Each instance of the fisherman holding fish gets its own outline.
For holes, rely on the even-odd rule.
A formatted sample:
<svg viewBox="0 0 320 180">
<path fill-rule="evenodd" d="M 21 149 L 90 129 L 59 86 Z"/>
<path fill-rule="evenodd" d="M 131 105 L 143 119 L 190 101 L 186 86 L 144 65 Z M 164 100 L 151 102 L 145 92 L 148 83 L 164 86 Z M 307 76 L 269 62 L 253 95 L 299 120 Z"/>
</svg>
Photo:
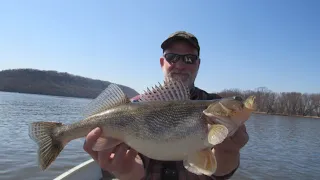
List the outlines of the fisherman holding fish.
<svg viewBox="0 0 320 180">
<path fill-rule="evenodd" d="M 112 83 L 93 100 L 86 107 L 83 119 L 67 124 L 59 122 L 45 121 L 32 122 L 29 126 L 29 137 L 38 144 L 38 159 L 39 167 L 43 170 L 47 169 L 56 159 L 67 144 L 73 140 L 85 137 L 84 150 L 100 165 L 104 179 L 106 174 L 110 173 L 117 178 L 122 180 L 159 179 L 171 180 L 188 179 L 226 179 L 232 176 L 239 166 L 240 162 L 240 149 L 249 141 L 244 124 L 256 108 L 255 97 L 251 95 L 245 99 L 239 96 L 229 97 L 221 97 L 216 94 L 210 94 L 194 86 L 195 81 L 200 64 L 199 52 L 200 48 L 196 37 L 189 33 L 180 31 L 173 34 L 162 43 L 163 55 L 160 59 L 160 64 L 165 76 L 163 83 L 146 90 L 131 100 L 118 85 Z"/>
<path fill-rule="evenodd" d="M 160 179 L 209 179 L 228 179 L 235 173 L 239 166 L 240 162 L 240 149 L 245 146 L 249 138 L 244 124 L 240 124 L 242 125 L 230 136 L 224 139 L 222 143 L 215 145 L 212 149 L 217 165 L 215 172 L 211 176 L 203 175 L 199 175 L 192 173 L 185 169 L 182 161 L 161 161 L 148 158 L 127 145 L 128 144 L 122 143 L 112 148 L 100 151 L 95 151 L 91 149 L 102 133 L 102 129 L 98 128 L 94 129 L 86 136 L 86 140 L 84 146 L 84 150 L 99 164 L 103 171 L 110 172 L 117 178 L 121 180 Z M 189 87 L 191 100 L 205 100 L 220 99 L 221 97 L 216 94 L 210 94 L 199 88 L 194 86 L 194 84 L 200 65 L 200 47 L 197 38 L 193 35 L 184 31 L 179 31 L 172 34 L 162 43 L 163 55 L 160 59 L 160 63 L 164 76 L 165 80 L 171 80 L 177 78 L 181 79 L 185 86 Z M 130 99 L 134 102 L 139 100 L 139 96 Z"/>
</svg>

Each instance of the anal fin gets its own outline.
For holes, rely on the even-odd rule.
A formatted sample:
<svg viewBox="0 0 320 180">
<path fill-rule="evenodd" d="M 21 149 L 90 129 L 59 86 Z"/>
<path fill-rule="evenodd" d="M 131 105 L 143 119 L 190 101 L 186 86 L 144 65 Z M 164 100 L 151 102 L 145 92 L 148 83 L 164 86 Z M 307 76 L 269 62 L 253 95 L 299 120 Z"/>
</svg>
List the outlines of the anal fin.
<svg viewBox="0 0 320 180">
<path fill-rule="evenodd" d="M 93 144 L 92 150 L 96 151 L 100 151 L 104 150 L 109 149 L 116 146 L 121 143 L 121 141 L 110 137 L 99 137 L 94 145 Z"/>
<path fill-rule="evenodd" d="M 188 155 L 187 158 L 183 162 L 185 168 L 189 171 L 197 175 L 201 175 L 203 174 L 209 176 L 211 176 L 216 171 L 217 167 L 217 162 L 215 157 L 213 153 L 210 148 L 206 148 L 206 149 Z"/>
</svg>

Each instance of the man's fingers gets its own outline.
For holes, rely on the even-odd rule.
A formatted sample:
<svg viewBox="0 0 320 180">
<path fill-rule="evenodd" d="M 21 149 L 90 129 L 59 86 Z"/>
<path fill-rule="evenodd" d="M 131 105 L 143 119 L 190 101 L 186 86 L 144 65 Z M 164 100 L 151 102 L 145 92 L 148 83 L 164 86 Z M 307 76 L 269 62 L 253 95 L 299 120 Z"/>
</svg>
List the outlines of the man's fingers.
<svg viewBox="0 0 320 180">
<path fill-rule="evenodd" d="M 138 153 L 136 150 L 132 149 L 130 149 L 127 153 L 126 157 L 129 161 L 133 160 L 131 161 L 135 161 L 136 157 L 137 157 Z"/>
<path fill-rule="evenodd" d="M 101 168 L 105 169 L 109 167 L 109 166 L 112 161 L 112 159 L 110 157 L 112 153 L 114 148 L 110 148 L 110 149 L 103 150 L 98 152 L 98 157 L 97 159 L 99 164 Z"/>
<path fill-rule="evenodd" d="M 98 156 L 97 152 L 93 151 L 92 148 L 98 138 L 99 138 L 101 134 L 101 130 L 100 128 L 96 128 L 93 130 L 86 136 L 84 146 L 83 144 L 83 149 L 89 154 L 91 155 L 94 160 L 97 160 Z"/>
<path fill-rule="evenodd" d="M 98 127 L 89 132 L 85 139 L 84 149 L 87 150 L 91 150 L 94 144 L 99 137 L 100 137 L 101 133 L 101 129 Z"/>
<path fill-rule="evenodd" d="M 115 153 L 112 163 L 116 164 L 123 161 L 124 158 L 126 154 L 128 147 L 126 144 L 122 143 L 123 144 L 120 144 L 118 148 L 115 152 L 114 155 Z"/>
<path fill-rule="evenodd" d="M 240 149 L 248 142 L 249 138 L 248 133 L 247 133 L 245 125 L 241 125 L 243 126 L 240 126 L 236 133 L 235 133 L 233 137 L 230 138 L 235 145 Z"/>
<path fill-rule="evenodd" d="M 242 125 L 234 134 L 233 136 L 227 138 L 221 143 L 214 146 L 215 149 L 222 149 L 226 151 L 239 151 L 248 141 L 248 135 L 246 131 L 245 125 Z"/>
</svg>

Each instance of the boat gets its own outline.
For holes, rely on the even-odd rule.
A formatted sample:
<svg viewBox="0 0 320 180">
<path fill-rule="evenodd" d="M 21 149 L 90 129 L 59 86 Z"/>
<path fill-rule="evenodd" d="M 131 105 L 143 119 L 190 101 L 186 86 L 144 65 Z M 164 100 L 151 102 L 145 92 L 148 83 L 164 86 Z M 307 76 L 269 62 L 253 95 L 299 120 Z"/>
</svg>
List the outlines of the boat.
<svg viewBox="0 0 320 180">
<path fill-rule="evenodd" d="M 58 176 L 53 180 L 102 180 L 102 171 L 101 173 L 101 169 L 99 166 L 93 159 L 90 159 L 72 168 Z M 110 178 L 110 179 L 111 180 L 115 180 L 117 179 Z M 105 178 L 104 180 L 109 180 Z"/>
</svg>

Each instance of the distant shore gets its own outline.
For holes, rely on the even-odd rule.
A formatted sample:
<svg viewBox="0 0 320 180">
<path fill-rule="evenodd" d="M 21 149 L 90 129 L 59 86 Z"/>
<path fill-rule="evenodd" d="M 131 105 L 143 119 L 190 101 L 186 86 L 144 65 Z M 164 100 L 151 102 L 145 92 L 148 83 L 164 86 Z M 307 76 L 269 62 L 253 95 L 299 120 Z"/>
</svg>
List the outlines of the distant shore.
<svg viewBox="0 0 320 180">
<path fill-rule="evenodd" d="M 111 82 L 88 78 L 63 72 L 59 72 L 52 70 L 49 71 L 33 69 L 9 69 L 0 71 L 0 91 L 31 94 L 65 97 L 79 98 L 92 99 L 96 98 Z M 294 92 L 283 92 L 279 93 L 273 92 L 263 87 L 255 90 L 226 89 L 220 92 L 214 92 L 223 97 L 229 97 L 239 95 L 246 98 L 249 95 L 255 95 L 257 98 L 257 107 L 261 112 L 254 112 L 257 114 L 263 114 L 284 116 L 297 117 L 320 119 L 319 115 L 320 97 L 320 93 L 313 93 L 313 94 Z M 131 98 L 139 94 L 138 92 L 128 86 L 117 84 L 128 97 Z M 302 114 L 300 115 L 288 115 L 285 113 L 294 114 Z M 309 116 L 303 116 L 303 114 L 307 114 Z M 275 113 L 266 113 L 268 112 L 277 112 Z"/>
<path fill-rule="evenodd" d="M 93 98 L 79 97 L 70 96 L 56 95 L 45 94 L 37 93 L 18 92 L 14 91 L 0 91 L 1 92 L 18 93 L 28 94 L 33 95 L 40 95 L 51 96 L 65 98 L 79 98 L 84 99 L 93 100 Z M 289 115 L 277 113 L 258 112 L 256 111 L 252 113 L 256 114 L 273 115 L 283 116 L 294 117 L 307 118 L 320 119 L 320 117 L 316 116 L 310 116 L 294 115 Z"/>
<path fill-rule="evenodd" d="M 277 113 L 273 113 L 261 112 L 253 112 L 254 114 L 258 114 L 273 115 L 284 116 L 293 117 L 308 118 L 320 119 L 320 117 L 316 116 L 309 116 L 295 115 L 289 115 Z"/>
<path fill-rule="evenodd" d="M 71 74 L 62 72 L 52 71 L 48 71 L 33 69 L 13 69 L 11 70 L 6 70 L 0 71 L 0 91 L 7 92 L 11 92 L 33 94 L 47 95 L 64 97 L 85 98 L 93 99 L 99 95 L 111 82 L 93 79 Z M 125 85 L 117 84 L 130 98 L 138 94 L 135 90 Z"/>
</svg>

